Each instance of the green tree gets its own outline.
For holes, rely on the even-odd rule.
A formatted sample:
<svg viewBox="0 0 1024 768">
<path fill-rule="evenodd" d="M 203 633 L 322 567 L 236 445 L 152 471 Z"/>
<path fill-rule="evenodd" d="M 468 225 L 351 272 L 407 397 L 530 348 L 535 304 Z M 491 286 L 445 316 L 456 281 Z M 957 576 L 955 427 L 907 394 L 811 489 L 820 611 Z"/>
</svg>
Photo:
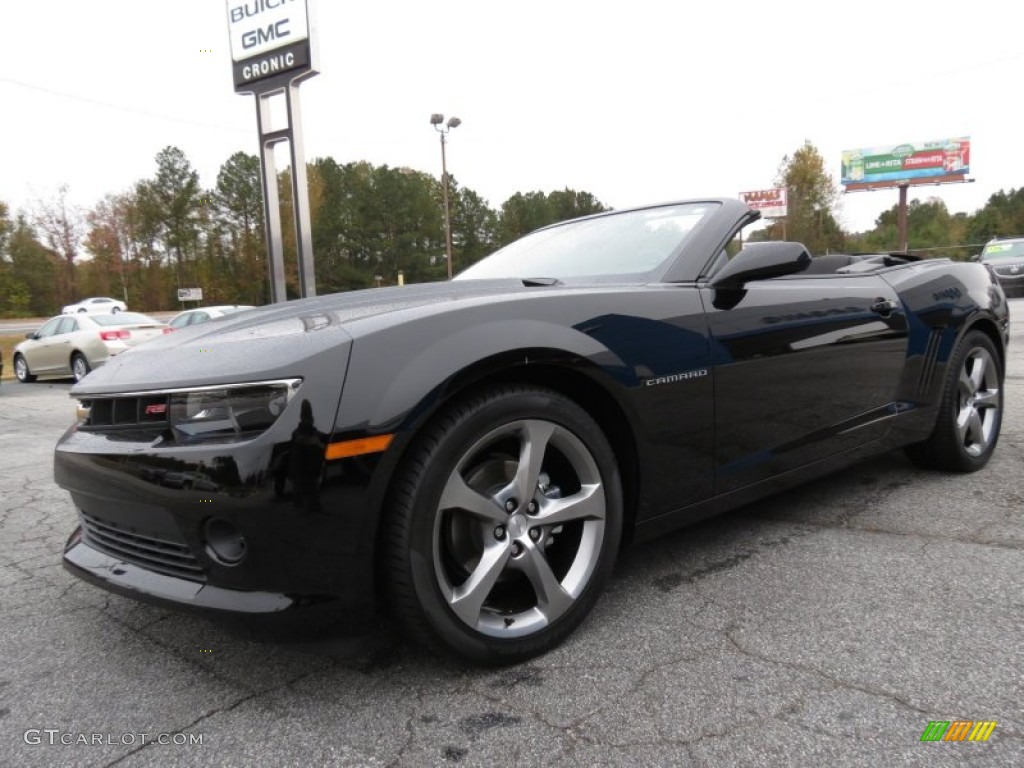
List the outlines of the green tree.
<svg viewBox="0 0 1024 768">
<path fill-rule="evenodd" d="M 356 229 L 359 217 L 357 199 L 368 194 L 370 169 L 368 164 L 340 165 L 331 157 L 316 160 L 307 166 L 307 176 L 310 187 L 313 249 L 315 254 L 318 289 L 326 292 L 368 287 L 372 278 L 360 265 L 362 233 Z"/>
<path fill-rule="evenodd" d="M 927 255 L 932 254 L 944 256 L 967 256 L 966 252 L 960 255 L 952 246 L 963 244 L 967 219 L 962 214 L 959 218 L 950 214 L 945 204 L 940 198 L 932 197 L 925 201 L 911 199 L 907 208 L 907 237 L 910 250 Z M 898 206 L 895 205 L 878 216 L 873 230 L 851 237 L 849 241 L 850 249 L 865 252 L 887 252 L 895 249 L 898 242 Z"/>
<path fill-rule="evenodd" d="M 9 209 L 6 203 L 0 200 L 0 316 L 14 316 L 13 306 L 23 304 L 28 302 L 27 290 L 21 285 L 15 286 L 11 266 L 7 252 L 7 245 L 13 225 L 9 217 Z"/>
<path fill-rule="evenodd" d="M 554 222 L 567 220 L 602 212 L 608 210 L 593 194 L 585 191 L 576 191 L 565 187 L 565 189 L 551 192 L 548 196 L 548 205 Z"/>
<path fill-rule="evenodd" d="M 453 271 L 457 273 L 487 255 L 495 249 L 498 216 L 477 193 L 468 188 L 457 188 L 452 200 L 451 217 L 453 248 Z"/>
<path fill-rule="evenodd" d="M 157 172 L 154 178 L 138 182 L 136 189 L 137 200 L 141 215 L 142 229 L 147 239 L 158 248 L 163 258 L 174 265 L 177 286 L 182 287 L 196 279 L 194 263 L 199 244 L 200 226 L 205 200 L 196 172 L 180 149 L 168 145 L 156 155 Z"/>
<path fill-rule="evenodd" d="M 592 193 L 566 189 L 548 194 L 538 191 L 531 192 L 526 194 L 516 193 L 503 203 L 497 229 L 499 245 L 505 245 L 522 236 L 539 228 L 561 221 L 608 210 Z"/>
<path fill-rule="evenodd" d="M 12 228 L 12 224 L 9 217 L 9 208 L 7 204 L 0 200 L 0 259 L 2 259 L 6 253 L 7 241 Z"/>
<path fill-rule="evenodd" d="M 825 169 L 825 162 L 821 155 L 810 141 L 805 140 L 804 144 L 792 154 L 784 157 L 777 173 L 776 184 L 787 188 L 788 208 L 785 224 L 786 239 L 803 243 L 813 255 L 842 249 L 844 245 L 844 234 L 836 218 L 838 203 L 838 192 L 831 176 Z M 781 239 L 782 223 L 776 222 L 768 227 L 767 239 Z"/>
<path fill-rule="evenodd" d="M 258 156 L 237 152 L 224 162 L 219 170 L 213 196 L 220 219 L 229 224 L 239 233 L 247 236 L 262 235 L 263 229 L 263 200 L 260 162 Z"/>
<path fill-rule="evenodd" d="M 1000 191 L 992 195 L 983 207 L 972 216 L 967 227 L 967 240 L 972 243 L 984 243 L 995 237 L 1020 236 L 1024 235 L 1024 187 L 1016 190 L 1011 188 L 1008 192 Z"/>
<path fill-rule="evenodd" d="M 24 216 L 19 215 L 7 242 L 7 257 L 9 261 L 8 280 L 0 293 L 6 313 L 13 316 L 42 316 L 54 314 L 61 309 L 61 297 L 57 277 L 61 270 L 61 259 L 39 241 L 34 230 Z"/>
<path fill-rule="evenodd" d="M 208 195 L 213 205 L 213 218 L 208 224 L 208 231 L 204 249 L 206 266 L 203 283 L 219 301 L 227 303 L 261 304 L 267 300 L 267 270 L 261 170 L 258 156 L 236 152 L 219 169 L 215 189 Z"/>
<path fill-rule="evenodd" d="M 56 199 L 48 201 L 37 201 L 34 222 L 36 231 L 41 233 L 44 241 L 51 251 L 59 256 L 63 262 L 63 268 L 59 273 L 58 288 L 60 304 L 71 303 L 80 299 L 77 293 L 75 265 L 79 255 L 80 242 L 84 233 L 84 223 L 81 211 L 67 200 L 68 188 L 65 184 L 59 188 Z"/>
<path fill-rule="evenodd" d="M 84 242 L 85 248 L 93 257 L 91 263 L 81 264 L 79 270 L 82 276 L 80 283 L 83 293 L 89 295 L 107 295 L 118 296 L 131 305 L 134 298 L 129 296 L 128 275 L 131 271 L 127 264 L 132 260 L 136 246 L 129 210 L 135 205 L 131 194 L 115 195 L 109 194 L 98 202 L 86 216 L 88 229 Z"/>
</svg>

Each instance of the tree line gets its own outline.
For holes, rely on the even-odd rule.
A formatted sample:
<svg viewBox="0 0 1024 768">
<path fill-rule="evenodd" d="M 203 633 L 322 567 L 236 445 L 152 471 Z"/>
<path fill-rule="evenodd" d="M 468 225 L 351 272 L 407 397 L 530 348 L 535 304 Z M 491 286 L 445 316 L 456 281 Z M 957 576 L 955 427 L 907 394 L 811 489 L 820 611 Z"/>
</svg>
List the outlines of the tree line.
<svg viewBox="0 0 1024 768">
<path fill-rule="evenodd" d="M 177 288 L 201 287 L 205 304 L 263 304 L 268 296 L 265 234 L 259 159 L 239 151 L 221 165 L 213 188 L 204 190 L 194 169 L 182 150 L 170 146 L 157 153 L 155 175 L 137 182 L 128 192 L 108 195 L 86 212 L 69 205 L 65 187 L 52 200 L 38 202 L 32 211 L 15 214 L 0 200 L 0 316 L 48 315 L 85 296 L 102 295 L 123 299 L 133 308 L 155 311 L 177 308 Z M 420 171 L 358 162 L 340 164 L 328 156 L 306 164 L 318 294 L 396 283 L 400 270 L 408 282 L 440 280 L 447 276 L 441 181 Z M 454 268 L 456 272 L 533 229 L 561 220 L 603 211 L 607 208 L 591 193 L 567 189 L 551 192 L 516 193 L 494 211 L 481 196 L 449 175 L 449 186 Z M 299 295 L 290 174 L 287 168 L 278 178 L 288 296 Z"/>
<path fill-rule="evenodd" d="M 132 308 L 155 311 L 177 308 L 177 288 L 201 287 L 205 304 L 263 304 L 268 298 L 266 250 L 259 158 L 238 151 L 221 165 L 213 188 L 205 190 L 185 153 L 169 146 L 155 155 L 156 172 L 120 194 L 109 194 L 85 212 L 70 205 L 65 187 L 50 201 L 39 201 L 31 211 L 14 213 L 0 200 L 0 316 L 43 316 L 85 296 L 104 295 L 126 300 Z M 306 164 L 318 294 L 394 283 L 400 270 L 408 283 L 446 279 L 441 180 L 416 170 L 359 162 L 340 164 L 328 156 Z M 808 141 L 781 161 L 775 184 L 788 188 L 789 214 L 785 222 L 773 221 L 752 239 L 789 239 L 805 243 L 812 253 L 889 251 L 896 248 L 896 206 L 882 213 L 868 233 L 846 233 L 839 224 L 839 192 L 816 148 Z M 591 193 L 569 189 L 514 194 L 495 210 L 478 194 L 449 176 L 454 272 L 463 269 L 494 250 L 539 227 L 608 209 Z M 912 249 L 924 254 L 966 258 L 994 235 L 1024 234 L 1024 188 L 997 193 L 975 214 L 950 213 L 939 198 L 909 203 L 908 234 Z M 289 171 L 278 177 L 288 292 L 296 297 L 298 283 Z"/>
</svg>

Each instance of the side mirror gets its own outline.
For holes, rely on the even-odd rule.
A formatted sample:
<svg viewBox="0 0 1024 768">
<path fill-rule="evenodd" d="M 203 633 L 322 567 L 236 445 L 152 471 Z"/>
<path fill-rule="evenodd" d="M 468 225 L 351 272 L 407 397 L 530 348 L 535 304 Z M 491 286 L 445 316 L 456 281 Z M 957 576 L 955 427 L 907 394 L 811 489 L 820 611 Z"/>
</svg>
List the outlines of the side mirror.
<svg viewBox="0 0 1024 768">
<path fill-rule="evenodd" d="M 981 254 L 975 254 L 971 256 L 970 255 L 969 260 L 973 262 L 977 262 L 981 261 Z"/>
<path fill-rule="evenodd" d="M 25 335 L 25 338 L 29 340 L 33 340 L 37 338 L 36 332 L 30 332 Z"/>
<path fill-rule="evenodd" d="M 812 259 L 803 244 L 792 242 L 767 242 L 745 247 L 717 273 L 713 275 L 709 284 L 713 289 L 741 289 L 745 283 L 755 280 L 767 279 L 796 273 L 807 269 Z"/>
</svg>

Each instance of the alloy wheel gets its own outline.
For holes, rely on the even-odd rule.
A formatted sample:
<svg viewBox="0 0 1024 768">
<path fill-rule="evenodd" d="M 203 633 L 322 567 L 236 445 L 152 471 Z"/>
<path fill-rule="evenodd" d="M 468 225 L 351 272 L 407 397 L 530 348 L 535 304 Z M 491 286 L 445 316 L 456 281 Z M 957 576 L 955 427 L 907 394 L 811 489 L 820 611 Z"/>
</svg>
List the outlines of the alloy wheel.
<svg viewBox="0 0 1024 768">
<path fill-rule="evenodd" d="M 509 638 L 529 635 L 550 626 L 568 611 L 586 588 L 599 562 L 605 533 L 606 499 L 600 473 L 593 455 L 578 437 L 561 425 L 540 418 L 510 422 L 489 432 L 464 452 L 445 483 L 433 524 L 434 572 L 443 597 L 454 614 L 467 626 L 490 637 Z"/>
<path fill-rule="evenodd" d="M 965 451 L 970 455 L 977 457 L 987 449 L 996 433 L 1001 402 L 997 367 L 988 351 L 980 347 L 974 347 L 966 356 L 959 375 L 956 426 Z"/>
</svg>

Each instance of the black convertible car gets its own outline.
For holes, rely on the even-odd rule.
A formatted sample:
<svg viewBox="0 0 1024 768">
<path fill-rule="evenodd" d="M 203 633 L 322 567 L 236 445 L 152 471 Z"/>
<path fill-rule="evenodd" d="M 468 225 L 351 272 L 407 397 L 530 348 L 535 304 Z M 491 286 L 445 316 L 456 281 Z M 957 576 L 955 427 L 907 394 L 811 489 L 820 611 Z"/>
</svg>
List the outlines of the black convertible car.
<svg viewBox="0 0 1024 768">
<path fill-rule="evenodd" d="M 543 652 L 567 636 L 594 606 L 623 543 L 659 534 L 899 446 L 924 465 L 965 473 L 986 465 L 999 435 L 1009 312 L 1002 291 L 985 265 L 891 255 L 812 257 L 797 243 L 759 243 L 737 250 L 737 234 L 759 215 L 733 199 L 705 199 L 606 213 L 548 227 L 515 242 L 445 283 L 362 291 L 283 303 L 178 332 L 117 357 L 73 387 L 86 415 L 59 440 L 54 473 L 77 507 L 78 524 L 67 543 L 63 562 L 72 573 L 106 589 L 148 601 L 218 613 L 287 616 L 326 613 L 344 622 L 386 606 L 411 636 L 474 661 L 505 664 Z"/>
</svg>

